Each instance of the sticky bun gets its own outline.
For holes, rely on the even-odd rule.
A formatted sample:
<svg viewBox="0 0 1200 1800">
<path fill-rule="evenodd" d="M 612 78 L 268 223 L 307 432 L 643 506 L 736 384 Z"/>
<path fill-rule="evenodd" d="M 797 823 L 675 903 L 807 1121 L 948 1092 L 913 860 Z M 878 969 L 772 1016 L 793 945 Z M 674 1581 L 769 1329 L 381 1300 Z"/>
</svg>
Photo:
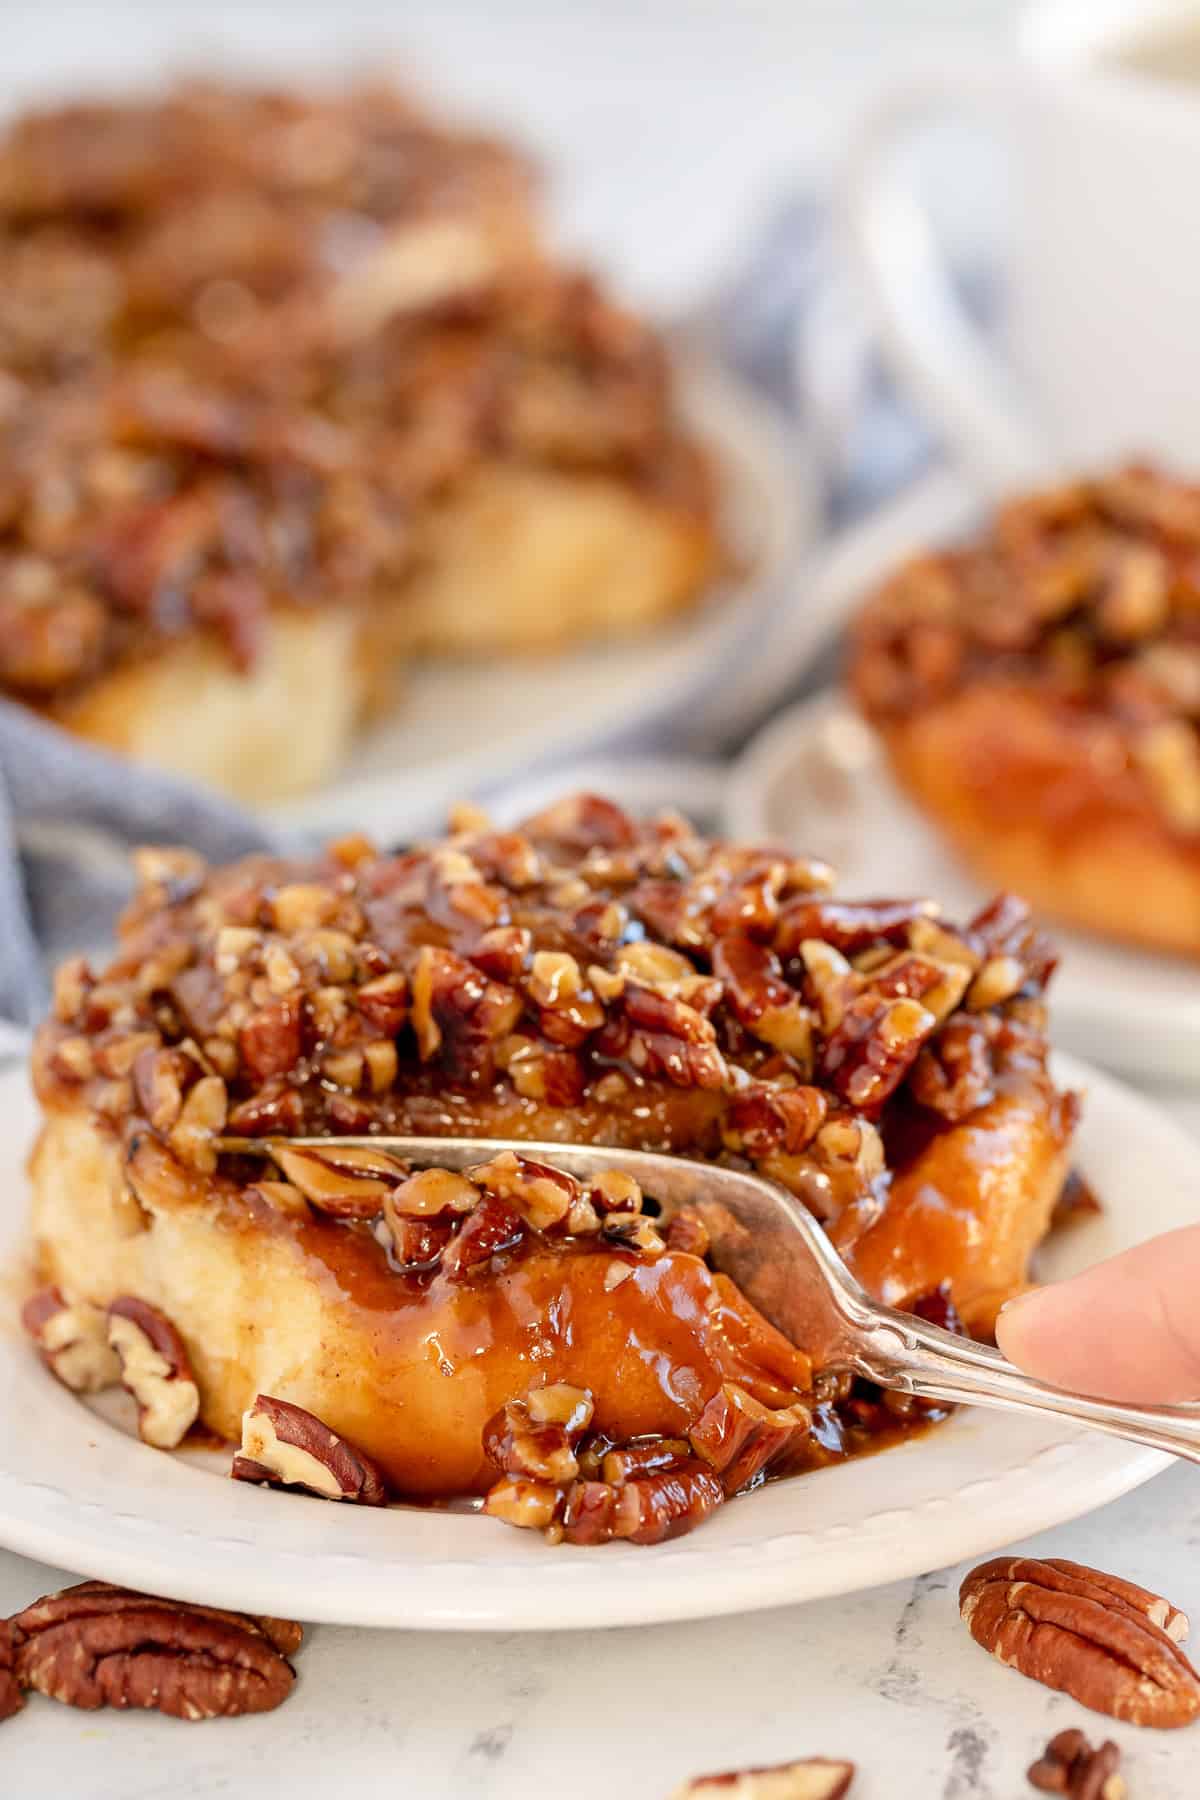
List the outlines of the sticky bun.
<svg viewBox="0 0 1200 1800">
<path fill-rule="evenodd" d="M 507 831 L 464 813 L 447 839 L 389 856 L 348 838 L 306 864 L 259 858 L 212 870 L 187 852 L 149 851 L 110 966 L 64 965 L 34 1055 L 43 1126 L 33 1158 L 33 1233 L 42 1287 L 26 1320 L 50 1368 L 81 1390 L 124 1379 L 152 1442 L 180 1437 L 191 1418 L 238 1442 L 238 1476 L 354 1501 L 488 1493 L 488 1511 L 581 1542 L 670 1536 L 764 1475 L 820 1465 L 906 1428 L 905 1405 L 810 1361 L 709 1264 L 704 1223 L 684 1213 L 657 1223 L 652 1197 L 619 1172 L 579 1182 L 534 1159 L 506 1152 L 462 1173 L 410 1169 L 384 1150 L 282 1146 L 271 1159 L 217 1150 L 215 1137 L 453 1134 L 626 1146 L 749 1165 L 786 1186 L 816 1213 L 868 1288 L 890 1302 L 986 1335 L 1000 1303 L 1022 1284 L 1061 1187 L 1076 1107 L 1048 1075 L 1043 990 L 1055 960 L 1018 901 L 1002 897 L 960 928 L 923 900 L 839 901 L 826 865 L 784 852 L 705 840 L 676 814 L 637 823 L 608 800 L 581 794 Z"/>
<path fill-rule="evenodd" d="M 849 675 L 858 704 L 881 736 L 898 779 L 986 881 L 1016 888 L 1047 914 L 1103 934 L 1200 957 L 1200 489 L 1141 466 L 1022 498 L 1001 509 L 976 541 L 913 559 L 870 600 L 857 623 Z"/>
<path fill-rule="evenodd" d="M 397 671 L 419 650 L 476 654 L 561 644 L 654 621 L 697 597 L 721 561 L 709 458 L 685 428 L 661 341 L 584 276 L 555 264 L 542 244 L 530 169 L 507 147 L 441 125 L 390 89 L 361 89 L 329 98 L 197 86 L 129 104 L 83 104 L 19 117 L 0 137 L 0 690 L 98 742 L 262 800 L 329 776 L 365 712 L 391 704 Z"/>
</svg>

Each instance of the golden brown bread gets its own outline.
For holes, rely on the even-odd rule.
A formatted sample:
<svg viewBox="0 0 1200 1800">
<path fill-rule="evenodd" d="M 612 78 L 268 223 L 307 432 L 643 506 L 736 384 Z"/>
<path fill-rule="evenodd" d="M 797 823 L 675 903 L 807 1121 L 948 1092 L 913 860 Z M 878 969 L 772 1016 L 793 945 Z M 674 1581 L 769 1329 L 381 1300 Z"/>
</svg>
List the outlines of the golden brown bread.
<svg viewBox="0 0 1200 1800">
<path fill-rule="evenodd" d="M 1015 888 L 1046 913 L 1107 935 L 1200 956 L 1200 489 L 1135 467 L 1017 501 L 1002 510 L 973 544 L 914 559 L 869 600 L 856 625 L 849 677 L 858 703 L 881 736 L 896 775 L 983 879 Z"/>
<path fill-rule="evenodd" d="M 712 572 L 712 531 L 702 522 L 612 477 L 484 463 L 432 509 L 421 525 L 421 555 L 394 592 L 320 608 L 271 607 L 262 621 L 253 663 L 239 670 L 215 633 L 192 633 L 95 678 L 46 707 L 54 721 L 107 748 L 216 787 L 250 804 L 268 804 L 327 784 L 347 760 L 364 722 L 403 704 L 404 673 L 421 653 L 465 656 L 559 650 L 585 638 L 601 638 L 645 629 L 692 601 Z"/>
<path fill-rule="evenodd" d="M 351 840 L 305 866 L 261 858 L 215 872 L 183 853 L 151 853 L 111 968 L 65 967 L 34 1060 L 45 1124 L 33 1161 L 33 1230 L 41 1275 L 73 1303 L 133 1294 L 175 1324 L 195 1371 L 204 1422 L 227 1437 L 259 1391 L 303 1407 L 378 1463 L 401 1494 L 476 1492 L 490 1480 L 481 1437 L 489 1417 L 539 1383 L 565 1382 L 594 1396 L 596 1429 L 607 1440 L 683 1435 L 729 1383 L 761 1408 L 813 1407 L 809 1363 L 703 1263 L 703 1240 L 660 1242 L 636 1203 L 579 1194 L 556 1207 L 521 1185 L 415 1203 L 397 1173 L 312 1181 L 312 1168 L 216 1154 L 212 1137 L 416 1131 L 623 1144 L 701 1157 L 737 1156 L 786 1184 L 817 1212 L 870 1288 L 900 1306 L 946 1291 L 970 1327 L 987 1331 L 999 1302 L 1022 1283 L 1062 1180 L 1075 1109 L 1047 1075 L 1042 990 L 1054 961 L 1018 902 L 997 901 L 966 928 L 944 926 L 923 902 L 837 902 L 821 863 L 707 841 L 671 815 L 640 826 L 607 801 L 580 795 L 503 834 L 472 818 L 447 841 L 386 858 Z M 819 1396 L 829 1416 L 804 1455 L 822 1461 L 860 1427 Z"/>
<path fill-rule="evenodd" d="M 1171 829 L 1129 760 L 1123 732 L 1112 720 L 1065 710 L 1055 700 L 1015 683 L 980 683 L 908 718 L 882 722 L 877 726 L 901 785 L 923 805 L 983 880 L 1021 892 L 1042 912 L 1079 927 L 1191 956 L 1200 955 L 1200 839 L 1190 843 Z"/>
</svg>

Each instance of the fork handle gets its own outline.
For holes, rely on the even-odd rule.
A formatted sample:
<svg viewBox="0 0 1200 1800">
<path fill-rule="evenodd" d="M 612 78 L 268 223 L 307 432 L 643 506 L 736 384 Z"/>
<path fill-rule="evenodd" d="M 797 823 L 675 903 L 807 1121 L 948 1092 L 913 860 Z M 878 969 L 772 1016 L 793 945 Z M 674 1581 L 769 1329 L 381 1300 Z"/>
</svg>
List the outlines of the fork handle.
<svg viewBox="0 0 1200 1800">
<path fill-rule="evenodd" d="M 1059 1389 L 1022 1373 L 995 1348 L 960 1338 L 902 1313 L 888 1312 L 868 1330 L 857 1361 L 858 1371 L 883 1386 L 924 1398 L 1054 1416 L 1195 1462 L 1200 1462 L 1200 1406 L 1137 1406 L 1096 1399 Z"/>
</svg>

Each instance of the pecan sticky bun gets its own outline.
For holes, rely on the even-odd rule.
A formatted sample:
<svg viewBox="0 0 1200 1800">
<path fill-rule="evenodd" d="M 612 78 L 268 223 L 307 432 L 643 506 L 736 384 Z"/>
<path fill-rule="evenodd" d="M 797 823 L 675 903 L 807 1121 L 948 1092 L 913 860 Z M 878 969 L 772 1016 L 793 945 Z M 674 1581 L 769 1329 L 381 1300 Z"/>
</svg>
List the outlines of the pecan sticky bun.
<svg viewBox="0 0 1200 1800">
<path fill-rule="evenodd" d="M 1148 468 L 1132 467 L 1024 498 L 1002 507 L 976 541 L 915 559 L 893 576 L 865 607 L 856 627 L 850 673 L 855 699 L 880 733 L 900 782 L 946 832 L 983 879 L 1017 888 L 1046 912 L 1100 933 L 1200 956 L 1200 489 Z"/>
<path fill-rule="evenodd" d="M 19 118 L 0 138 L 0 689 L 98 741 L 259 798 L 327 776 L 364 710 L 390 702 L 395 670 L 415 650 L 491 653 L 637 626 L 695 598 L 719 560 L 708 459 L 684 429 L 661 341 L 580 274 L 555 265 L 542 245 L 529 168 L 506 147 L 443 127 L 390 89 L 363 89 L 330 98 L 192 86 L 138 103 L 78 105 Z"/>
<path fill-rule="evenodd" d="M 471 815 L 447 839 L 391 856 L 349 839 L 304 865 L 261 857 L 213 871 L 186 852 L 142 852 L 141 885 L 108 968 L 66 964 L 34 1055 L 44 1125 L 33 1159 L 33 1232 L 45 1290 L 25 1311 L 48 1367 L 81 1389 L 118 1377 L 134 1392 L 149 1441 L 176 1442 L 192 1416 L 240 1446 L 235 1476 L 349 1502 L 485 1493 L 489 1513 L 579 1542 L 660 1542 L 767 1475 L 814 1466 L 883 1440 L 913 1422 L 906 1404 L 823 1368 L 778 1333 L 708 1261 L 705 1222 L 685 1211 L 659 1226 L 652 1197 L 621 1172 L 575 1181 L 545 1162 L 507 1152 L 460 1173 L 410 1169 L 383 1149 L 276 1147 L 272 1159 L 218 1153 L 215 1137 L 447 1133 L 640 1147 L 701 1159 L 736 1159 L 783 1183 L 813 1209 L 872 1292 L 948 1324 L 987 1333 L 1000 1302 L 1022 1284 L 1061 1187 L 1075 1107 L 1047 1075 L 1043 990 L 1054 960 L 1019 902 L 1002 898 L 959 929 L 926 901 L 838 901 L 826 865 L 785 852 L 706 841 L 674 814 L 639 824 L 607 800 L 581 794 L 505 832 Z"/>
</svg>

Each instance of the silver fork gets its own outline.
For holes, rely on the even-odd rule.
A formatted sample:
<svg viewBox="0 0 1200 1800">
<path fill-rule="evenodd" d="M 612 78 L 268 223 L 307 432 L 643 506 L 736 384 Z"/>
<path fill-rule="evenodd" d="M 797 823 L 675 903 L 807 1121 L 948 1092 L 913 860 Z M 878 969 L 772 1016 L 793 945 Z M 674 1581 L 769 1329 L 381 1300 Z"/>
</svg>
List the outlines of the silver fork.
<svg viewBox="0 0 1200 1800">
<path fill-rule="evenodd" d="M 856 1280 L 810 1213 L 783 1188 L 755 1174 L 677 1157 L 618 1148 L 461 1137 L 344 1136 L 304 1138 L 219 1138 L 221 1150 L 270 1157 L 274 1148 L 364 1148 L 390 1152 L 417 1168 L 435 1166 L 460 1171 L 508 1149 L 582 1178 L 610 1168 L 628 1171 L 661 1209 L 663 1223 L 684 1205 L 697 1211 L 710 1229 L 712 1265 L 729 1275 L 765 1316 L 821 1366 L 848 1369 L 887 1389 L 939 1401 L 982 1405 L 1059 1418 L 1200 1462 L 1200 1406 L 1141 1407 L 1099 1400 L 1048 1385 L 1021 1373 L 994 1348 L 968 1340 L 873 1300 Z"/>
</svg>

